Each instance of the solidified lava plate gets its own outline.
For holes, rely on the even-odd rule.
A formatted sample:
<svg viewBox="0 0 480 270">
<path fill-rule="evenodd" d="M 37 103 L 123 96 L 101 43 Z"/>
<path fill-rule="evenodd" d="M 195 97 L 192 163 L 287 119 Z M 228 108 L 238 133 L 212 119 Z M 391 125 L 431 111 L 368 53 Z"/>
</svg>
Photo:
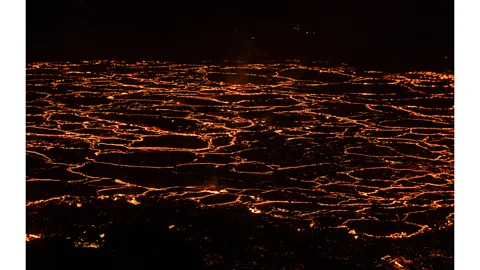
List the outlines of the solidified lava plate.
<svg viewBox="0 0 480 270">
<path fill-rule="evenodd" d="M 355 69 L 344 66 L 327 68 L 321 63 L 303 66 L 296 62 L 254 64 L 228 63 L 218 65 L 210 63 L 182 64 L 159 62 L 85 61 L 81 62 L 33 63 L 27 65 L 26 117 L 27 161 L 27 267 L 79 268 L 164 269 L 286 269 L 453 269 L 454 173 L 454 137 L 453 74 L 428 72 L 388 74 L 376 70 L 357 73 Z"/>
</svg>

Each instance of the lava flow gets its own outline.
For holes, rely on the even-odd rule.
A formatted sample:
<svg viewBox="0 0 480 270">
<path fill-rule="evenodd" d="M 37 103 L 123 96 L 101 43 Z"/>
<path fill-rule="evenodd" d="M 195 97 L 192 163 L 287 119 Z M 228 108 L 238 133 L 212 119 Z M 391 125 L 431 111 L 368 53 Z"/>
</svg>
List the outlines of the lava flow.
<svg viewBox="0 0 480 270">
<path fill-rule="evenodd" d="M 220 269 L 448 269 L 453 269 L 454 180 L 453 73 L 417 72 L 390 74 L 379 71 L 358 71 L 347 66 L 329 67 L 320 61 L 307 67 L 295 61 L 244 65 L 239 62 L 183 64 L 160 62 L 85 61 L 81 62 L 43 62 L 27 64 L 26 142 L 27 146 L 27 257 L 31 263 L 53 256 L 45 250 L 55 250 L 69 258 L 116 258 L 104 263 L 106 268 L 116 264 L 138 269 L 139 265 L 184 265 Z"/>
</svg>

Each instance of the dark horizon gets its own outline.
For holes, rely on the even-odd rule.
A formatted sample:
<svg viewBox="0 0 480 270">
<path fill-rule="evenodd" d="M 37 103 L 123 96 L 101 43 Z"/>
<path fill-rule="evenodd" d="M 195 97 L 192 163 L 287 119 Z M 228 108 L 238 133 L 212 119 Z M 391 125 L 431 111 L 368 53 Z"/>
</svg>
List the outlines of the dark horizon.
<svg viewBox="0 0 480 270">
<path fill-rule="evenodd" d="M 315 3 L 296 2 L 294 7 L 268 1 L 249 5 L 245 2 L 225 3 L 202 3 L 172 2 L 168 3 L 142 2 L 131 3 L 106 1 L 101 3 L 94 3 L 86 1 L 71 1 L 67 3 L 50 3 L 30 2 L 27 6 L 27 62 L 42 61 L 66 61 L 99 59 L 176 61 L 191 62 L 210 60 L 238 60 L 248 62 L 295 59 L 303 61 L 327 61 L 346 64 L 368 69 L 403 70 L 453 70 L 453 1 L 408 1 L 380 3 L 361 3 L 350 1 Z"/>
</svg>

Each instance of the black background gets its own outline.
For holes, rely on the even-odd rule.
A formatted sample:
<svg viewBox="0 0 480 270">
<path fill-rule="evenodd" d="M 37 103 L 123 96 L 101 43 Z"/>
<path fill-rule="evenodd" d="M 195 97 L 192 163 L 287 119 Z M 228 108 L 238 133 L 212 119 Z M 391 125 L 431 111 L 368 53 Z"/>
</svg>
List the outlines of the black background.
<svg viewBox="0 0 480 270">
<path fill-rule="evenodd" d="M 91 59 L 148 60 L 173 60 L 190 62 L 204 60 L 240 60 L 250 62 L 270 60 L 298 59 L 307 61 L 316 60 L 326 60 L 336 62 L 345 62 L 359 67 L 391 69 L 427 69 L 436 70 L 453 69 L 454 6 L 452 1 L 294 1 L 77 1 L 31 1 L 27 2 L 27 61 L 82 60 Z"/>
</svg>

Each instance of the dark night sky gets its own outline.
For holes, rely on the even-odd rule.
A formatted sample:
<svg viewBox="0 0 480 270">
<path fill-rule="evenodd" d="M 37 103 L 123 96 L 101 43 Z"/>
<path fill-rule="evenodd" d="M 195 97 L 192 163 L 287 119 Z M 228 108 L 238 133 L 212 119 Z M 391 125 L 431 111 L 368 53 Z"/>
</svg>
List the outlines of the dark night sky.
<svg viewBox="0 0 480 270">
<path fill-rule="evenodd" d="M 62 2 L 29 0 L 27 4 L 27 61 L 96 59 L 155 60 L 175 60 L 184 61 L 229 59 L 251 61 L 291 59 L 314 60 L 327 60 L 337 62 L 346 62 L 357 66 L 399 69 L 453 69 L 453 1 L 438 0 L 400 1 L 197 1 L 90 1 L 66 0 Z"/>
</svg>

